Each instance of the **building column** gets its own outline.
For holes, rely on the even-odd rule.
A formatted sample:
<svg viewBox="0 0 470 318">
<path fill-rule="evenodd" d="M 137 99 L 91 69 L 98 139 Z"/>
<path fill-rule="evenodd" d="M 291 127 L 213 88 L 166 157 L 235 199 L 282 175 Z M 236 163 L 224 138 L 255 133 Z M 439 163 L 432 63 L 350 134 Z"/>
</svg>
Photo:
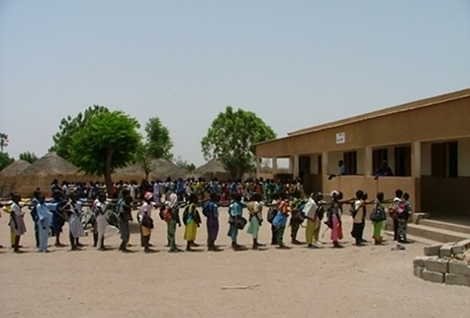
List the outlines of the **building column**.
<svg viewBox="0 0 470 318">
<path fill-rule="evenodd" d="M 273 177 L 274 179 L 275 175 L 277 175 L 277 157 L 272 157 L 272 171 Z"/>
<path fill-rule="evenodd" d="M 365 147 L 364 152 L 364 159 L 363 165 L 364 163 L 363 169 L 365 177 L 366 176 L 371 176 L 375 174 L 375 173 L 373 170 L 373 162 L 372 164 L 373 158 L 372 159 L 373 155 L 372 147 Z"/>
<path fill-rule="evenodd" d="M 412 180 L 414 184 L 414 199 L 412 196 L 411 200 L 413 205 L 412 218 L 414 213 L 421 211 L 421 142 L 412 142 L 411 147 L 411 172 Z"/>
<path fill-rule="evenodd" d="M 414 142 L 412 143 L 411 156 L 411 176 L 415 178 L 420 178 L 421 176 L 421 143 L 419 142 Z"/>
<path fill-rule="evenodd" d="M 289 156 L 289 172 L 290 174 L 294 174 L 294 164 L 295 160 L 294 156 Z"/>
<path fill-rule="evenodd" d="M 256 157 L 256 163 L 255 161 L 256 169 L 256 176 L 258 177 L 261 171 L 261 164 L 262 158 L 260 158 Z"/>
<path fill-rule="evenodd" d="M 299 157 L 298 155 L 294 155 L 293 158 L 293 176 L 294 178 L 298 178 L 299 176 Z"/>
<path fill-rule="evenodd" d="M 330 170 L 329 172 L 328 169 L 328 152 L 322 152 L 322 164 L 321 162 L 322 168 L 322 173 L 323 175 L 327 174 L 331 174 Z"/>
</svg>

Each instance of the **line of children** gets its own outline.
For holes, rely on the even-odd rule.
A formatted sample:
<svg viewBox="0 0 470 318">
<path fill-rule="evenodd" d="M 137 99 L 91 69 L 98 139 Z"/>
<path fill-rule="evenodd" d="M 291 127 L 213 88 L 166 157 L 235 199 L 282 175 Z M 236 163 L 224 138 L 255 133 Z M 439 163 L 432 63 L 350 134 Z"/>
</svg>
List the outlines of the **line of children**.
<svg viewBox="0 0 470 318">
<path fill-rule="evenodd" d="M 283 238 L 289 214 L 307 218 L 306 235 L 307 248 L 316 248 L 319 244 L 319 234 L 325 206 L 329 206 L 327 224 L 331 230 L 331 239 L 335 248 L 342 248 L 340 241 L 343 237 L 341 217 L 343 213 L 342 205 L 352 202 L 349 200 L 343 201 L 343 194 L 334 190 L 331 194 L 332 201 L 328 203 L 324 202 L 321 192 L 312 194 L 304 208 L 299 208 L 303 205 L 295 191 L 290 201 L 281 193 L 280 199 L 266 206 L 276 206 L 275 215 L 271 221 L 273 232 L 273 242 L 281 249 L 286 249 Z M 35 191 L 35 199 L 33 203 L 35 225 L 38 230 L 38 251 L 46 251 L 50 223 L 54 227 L 52 212 L 57 211 L 57 215 L 69 222 L 71 249 L 76 250 L 80 249 L 79 237 L 83 236 L 83 228 L 81 223 L 82 205 L 75 192 L 71 191 L 65 207 L 57 208 L 63 201 L 57 201 L 46 205 L 44 197 L 39 191 Z M 229 209 L 230 218 L 228 235 L 232 241 L 232 249 L 237 250 L 243 249 L 238 243 L 238 233 L 245 225 L 247 221 L 243 217 L 243 208 L 247 207 L 249 214 L 249 226 L 247 232 L 253 236 L 253 247 L 254 251 L 263 245 L 258 243 L 259 229 L 262 223 L 262 198 L 260 193 L 254 193 L 247 205 L 239 194 L 235 193 Z M 384 194 L 379 192 L 375 201 L 367 201 L 367 194 L 358 189 L 352 207 L 353 227 L 351 232 L 357 246 L 364 243 L 363 235 L 367 213 L 366 205 L 375 204 L 370 218 L 374 226 L 373 237 L 375 245 L 383 242 L 381 233 L 383 222 L 386 218 Z M 401 243 L 407 243 L 407 224 L 411 209 L 409 195 L 398 189 L 388 212 L 396 222 L 396 239 Z M 214 191 L 209 202 L 204 205 L 203 212 L 207 219 L 208 240 L 207 245 L 210 251 L 220 250 L 215 244 L 219 232 L 218 207 L 225 205 Z M 100 194 L 92 207 L 96 215 L 94 230 L 94 245 L 100 250 L 105 250 L 104 237 L 108 223 L 106 215 L 109 211 L 109 205 L 104 194 Z M 116 206 L 120 220 L 121 243 L 119 250 L 128 253 L 127 247 L 129 240 L 129 223 L 132 219 L 131 211 L 133 206 L 133 200 L 128 190 L 123 190 L 121 199 Z M 200 202 L 195 193 L 191 193 L 185 221 L 185 237 L 188 252 L 195 246 L 197 230 L 201 222 L 197 206 Z M 152 201 L 153 193 L 146 193 L 138 214 L 141 226 L 142 242 L 145 252 L 151 252 L 150 237 L 153 221 L 151 217 L 152 208 L 156 206 Z M 21 196 L 12 195 L 10 228 L 15 235 L 13 246 L 15 253 L 19 251 L 19 239 L 26 231 L 22 212 Z M 181 251 L 176 246 L 175 238 L 176 225 L 180 225 L 178 211 L 181 206 L 176 193 L 171 193 L 167 204 L 171 216 L 166 220 L 168 224 L 167 239 L 171 252 Z M 295 243 L 298 229 L 292 229 L 291 237 Z M 273 199 L 280 195 L 275 192 Z M 298 226 L 303 223 L 299 219 Z"/>
</svg>

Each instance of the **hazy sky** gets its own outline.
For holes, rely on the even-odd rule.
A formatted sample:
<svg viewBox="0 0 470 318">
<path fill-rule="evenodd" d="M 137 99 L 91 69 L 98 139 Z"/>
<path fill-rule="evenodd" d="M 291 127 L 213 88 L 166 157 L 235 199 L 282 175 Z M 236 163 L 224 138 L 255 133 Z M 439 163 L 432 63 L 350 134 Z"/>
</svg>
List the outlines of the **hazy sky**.
<svg viewBox="0 0 470 318">
<path fill-rule="evenodd" d="M 75 115 L 89 106 L 98 104 L 125 111 L 144 124 L 149 117 L 159 116 L 174 140 L 174 154 L 198 165 L 203 163 L 200 142 L 212 121 L 227 105 L 255 112 L 281 136 L 295 130 L 419 99 L 470 87 L 470 0 L 438 1 L 427 0 L 415 1 L 295 1 L 256 0 L 242 1 L 91 1 L 35 0 L 31 1 L 0 1 L 0 131 L 9 134 L 10 144 L 6 150 L 13 156 L 28 150 L 42 156 L 52 144 L 51 136 L 57 131 L 59 120 L 68 115 Z"/>
</svg>

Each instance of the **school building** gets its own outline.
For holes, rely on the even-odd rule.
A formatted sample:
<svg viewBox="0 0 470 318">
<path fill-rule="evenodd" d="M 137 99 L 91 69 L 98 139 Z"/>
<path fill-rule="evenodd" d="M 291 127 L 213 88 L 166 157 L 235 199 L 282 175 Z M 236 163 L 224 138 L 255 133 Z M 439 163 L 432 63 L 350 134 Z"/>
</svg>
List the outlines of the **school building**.
<svg viewBox="0 0 470 318">
<path fill-rule="evenodd" d="M 441 215 L 470 214 L 470 204 L 467 197 L 470 193 L 470 88 L 463 90 L 424 99 L 354 117 L 292 132 L 285 137 L 256 144 L 257 177 L 280 179 L 302 177 L 304 185 L 305 192 L 320 191 L 327 193 L 335 189 L 343 192 L 345 198 L 352 198 L 357 188 L 366 191 L 371 200 L 379 190 L 384 192 L 386 198 L 393 198 L 396 189 L 401 189 L 410 194 L 415 213 L 421 211 Z M 385 159 L 395 175 L 375 178 L 375 171 Z M 277 174 L 277 158 L 288 158 L 290 163 L 290 174 Z M 260 174 L 260 159 L 272 159 L 272 174 Z M 343 161 L 349 174 L 328 179 L 330 175 L 339 173 L 338 160 Z"/>
</svg>

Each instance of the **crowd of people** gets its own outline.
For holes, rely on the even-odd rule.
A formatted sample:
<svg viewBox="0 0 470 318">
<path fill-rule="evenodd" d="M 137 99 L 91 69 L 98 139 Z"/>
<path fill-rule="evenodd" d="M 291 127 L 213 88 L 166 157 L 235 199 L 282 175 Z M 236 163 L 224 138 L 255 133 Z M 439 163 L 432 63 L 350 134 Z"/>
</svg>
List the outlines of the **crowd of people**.
<svg viewBox="0 0 470 318">
<path fill-rule="evenodd" d="M 202 179 L 173 180 L 169 178 L 164 182 L 157 180 L 150 182 L 117 182 L 108 196 L 106 187 L 101 182 L 79 183 L 53 181 L 51 185 L 51 200 L 46 200 L 46 194 L 40 189 L 36 189 L 31 199 L 22 199 L 20 195 L 13 193 L 10 200 L 2 209 L 10 215 L 11 246 L 16 253 L 22 253 L 20 241 L 26 230 L 24 209 L 29 208 L 34 225 L 36 244 L 39 252 L 48 252 L 48 237 L 55 237 L 55 247 L 64 247 L 61 238 L 63 226 L 68 222 L 70 247 L 75 252 L 83 247 L 80 240 L 89 225 L 93 234 L 93 246 L 99 250 L 106 250 L 105 241 L 106 233 L 110 226 L 118 230 L 121 238 L 120 251 L 129 253 L 130 224 L 133 220 L 132 210 L 137 210 L 137 220 L 140 230 L 140 244 L 146 253 L 154 252 L 150 240 L 156 217 L 152 212 L 157 211 L 157 218 L 167 224 L 167 246 L 170 252 L 180 252 L 175 240 L 176 227 L 184 226 L 185 251 L 192 251 L 197 247 L 196 238 L 204 216 L 207 229 L 207 249 L 212 252 L 221 250 L 216 244 L 220 229 L 219 207 L 228 207 L 229 218 L 227 235 L 231 238 L 231 248 L 236 251 L 246 248 L 238 244 L 238 233 L 246 228 L 253 240 L 252 249 L 257 250 L 264 246 L 259 241 L 259 230 L 266 220 L 271 226 L 271 244 L 280 249 L 290 249 L 284 242 L 285 229 L 290 227 L 290 242 L 295 245 L 305 245 L 313 250 L 320 246 L 320 230 L 323 224 L 331 231 L 330 237 L 333 248 L 342 248 L 343 231 L 342 220 L 345 205 L 353 220 L 351 235 L 358 246 L 364 245 L 364 229 L 368 218 L 372 222 L 374 245 L 383 244 L 382 233 L 383 223 L 389 216 L 394 220 L 394 240 L 407 244 L 407 226 L 411 211 L 408 194 L 398 189 L 393 199 L 386 200 L 382 192 L 377 193 L 376 198 L 370 201 L 364 191 L 358 190 L 353 198 L 345 199 L 340 191 L 333 191 L 327 195 L 317 192 L 306 197 L 300 180 L 281 182 L 260 179 L 236 180 L 220 183 L 216 178 L 207 182 Z M 305 226 L 305 242 L 298 241 L 298 233 L 301 226 Z M 370 213 L 366 212 L 369 206 L 373 207 Z"/>
</svg>

